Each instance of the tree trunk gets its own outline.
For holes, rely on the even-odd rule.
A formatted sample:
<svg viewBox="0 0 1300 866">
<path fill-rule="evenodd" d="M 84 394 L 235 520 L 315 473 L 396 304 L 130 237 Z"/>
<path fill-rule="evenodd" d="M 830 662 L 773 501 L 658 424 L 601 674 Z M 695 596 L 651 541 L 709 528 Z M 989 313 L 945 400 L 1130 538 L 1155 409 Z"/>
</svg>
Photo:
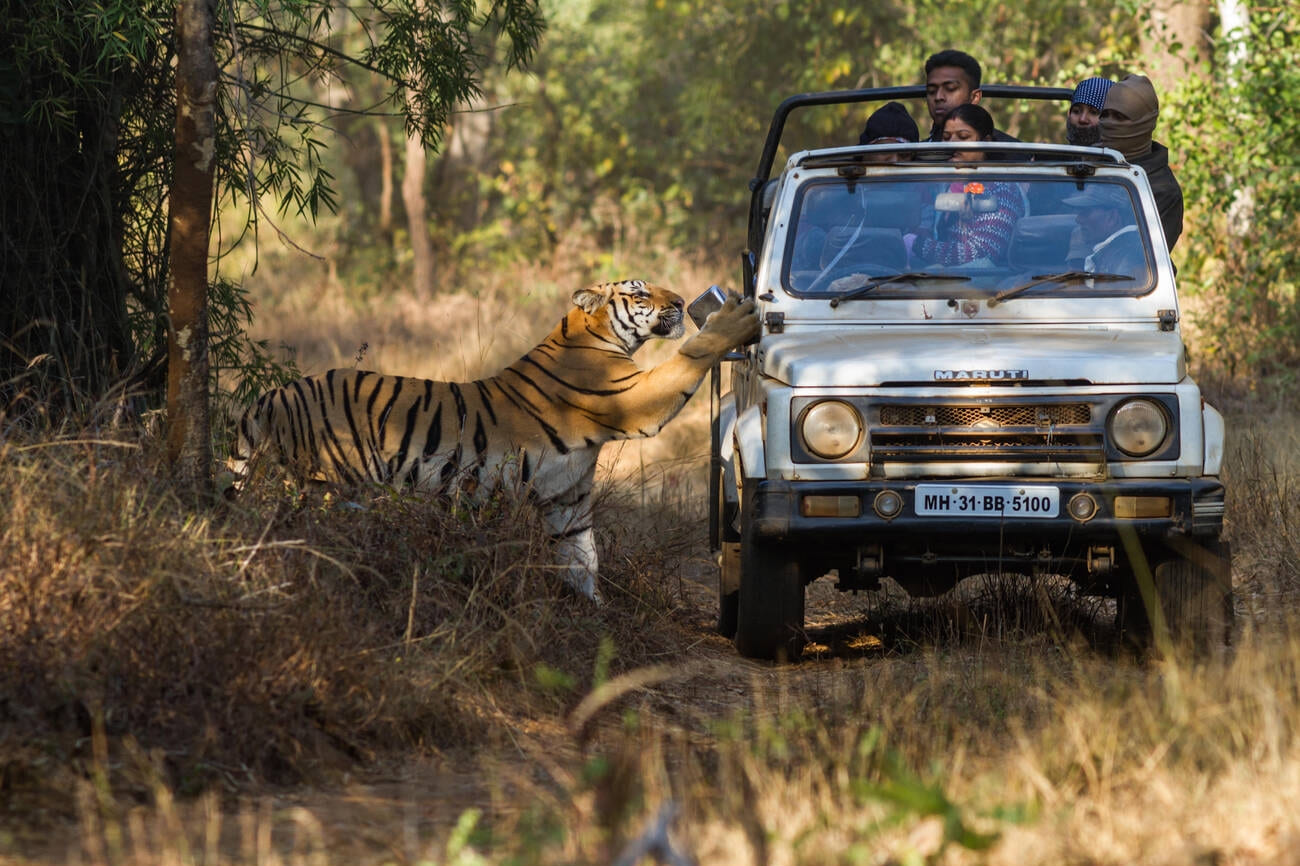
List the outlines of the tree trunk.
<svg viewBox="0 0 1300 866">
<path fill-rule="evenodd" d="M 1211 20 L 1211 0 L 1153 0 L 1150 7 L 1150 25 L 1144 32 L 1142 39 L 1144 55 L 1149 59 L 1149 70 L 1146 74 L 1151 78 L 1161 98 L 1183 79 L 1204 76 L 1197 67 L 1206 62 L 1209 55 L 1209 31 Z"/>
<path fill-rule="evenodd" d="M 381 180 L 379 198 L 379 229 L 391 239 L 392 223 L 393 172 L 392 139 L 387 119 L 382 117 L 374 120 L 378 139 L 381 168 Z"/>
<path fill-rule="evenodd" d="M 418 297 L 429 298 L 434 294 L 433 257 L 433 248 L 427 225 L 424 185 L 426 170 L 426 153 L 418 135 L 408 135 L 405 148 L 405 172 L 402 183 L 402 194 L 408 221 L 408 228 L 413 255 L 414 271 L 413 277 L 414 289 Z"/>
<path fill-rule="evenodd" d="M 214 175 L 215 110 L 217 75 L 213 46 L 214 14 L 212 0 L 178 0 L 176 9 L 177 59 L 176 73 L 177 101 L 174 174 L 169 196 L 171 275 L 168 289 L 169 337 L 167 405 L 167 452 L 181 482 L 200 495 L 211 493 L 211 451 L 208 388 L 209 373 L 207 305 L 209 234 Z"/>
</svg>

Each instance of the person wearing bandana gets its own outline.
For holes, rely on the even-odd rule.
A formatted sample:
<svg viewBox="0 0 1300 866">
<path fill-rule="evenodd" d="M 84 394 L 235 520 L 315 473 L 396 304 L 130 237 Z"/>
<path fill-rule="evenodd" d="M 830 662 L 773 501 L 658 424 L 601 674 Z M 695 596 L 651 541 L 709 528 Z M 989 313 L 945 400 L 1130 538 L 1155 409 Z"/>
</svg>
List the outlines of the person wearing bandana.
<svg viewBox="0 0 1300 866">
<path fill-rule="evenodd" d="M 1184 207 L 1182 190 L 1169 165 L 1169 150 L 1151 138 L 1158 115 L 1158 101 L 1152 82 L 1144 75 L 1129 75 L 1108 89 L 1100 116 L 1101 145 L 1119 151 L 1131 164 L 1141 167 L 1146 173 L 1154 195 L 1168 248 L 1172 251 L 1182 231 Z"/>
<path fill-rule="evenodd" d="M 1067 118 L 1066 134 L 1067 144 L 1078 146 L 1096 146 L 1100 144 L 1101 132 L 1099 123 L 1106 96 L 1114 82 L 1106 78 L 1092 77 L 1079 82 L 1073 92 Z"/>
</svg>

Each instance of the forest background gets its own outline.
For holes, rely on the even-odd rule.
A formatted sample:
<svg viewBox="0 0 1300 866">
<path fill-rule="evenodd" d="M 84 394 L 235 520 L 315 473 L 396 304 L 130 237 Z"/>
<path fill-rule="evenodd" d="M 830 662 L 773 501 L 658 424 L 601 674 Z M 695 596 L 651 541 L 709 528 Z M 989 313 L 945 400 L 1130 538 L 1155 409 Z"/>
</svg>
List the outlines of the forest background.
<svg viewBox="0 0 1300 866">
<path fill-rule="evenodd" d="M 1168 144 L 1187 201 L 1187 227 L 1175 257 L 1196 338 L 1196 359 L 1251 389 L 1292 386 L 1300 353 L 1297 193 L 1289 178 L 1300 159 L 1296 117 L 1278 106 L 1300 104 L 1297 25 L 1286 4 L 1122 1 L 1081 4 L 1039 0 L 1016 6 L 997 2 L 733 2 L 706 4 L 661 0 L 632 4 L 594 0 L 543 2 L 548 29 L 526 74 L 491 72 L 480 96 L 450 118 L 444 147 L 429 159 L 423 202 L 403 179 L 424 156 L 402 148 L 402 131 L 391 119 L 352 121 L 327 158 L 340 193 L 338 211 L 292 235 L 328 258 L 327 277 L 357 299 L 374 298 L 393 285 L 411 286 L 418 295 L 484 287 L 483 274 L 508 272 L 544 282 L 549 272 L 575 282 L 643 275 L 672 283 L 690 271 L 737 285 L 749 181 L 774 106 L 791 93 L 920 83 L 925 57 L 943 47 L 960 47 L 983 61 L 985 82 L 1069 86 L 1087 76 L 1144 73 L 1156 80 L 1162 106 L 1155 138 Z M 783 151 L 855 141 L 867 111 L 858 105 L 795 114 Z M 988 102 L 1000 127 L 1029 140 L 1063 140 L 1063 112 L 1054 106 Z M 331 92 L 350 106 L 366 103 L 358 89 Z M 923 102 L 908 106 L 924 132 L 930 125 Z M 295 261 L 292 253 L 263 248 L 273 263 Z M 406 218 L 417 208 L 429 218 L 420 226 Z M 687 296 L 704 286 L 676 285 Z"/>
<path fill-rule="evenodd" d="M 939 2 L 692 2 L 587 0 L 438 5 L 426 33 L 417 13 L 431 4 L 379 2 L 349 8 L 302 0 L 279 3 L 217 3 L 219 94 L 211 304 L 214 383 L 238 405 L 285 371 L 249 335 L 248 287 L 273 298 L 330 287 L 359 308 L 407 290 L 418 300 L 512 282 L 567 295 L 575 283 L 639 275 L 674 284 L 687 266 L 722 283 L 735 280 L 750 175 L 774 105 L 793 92 L 918 83 L 925 56 L 942 47 L 959 46 L 983 61 L 986 83 L 1070 84 L 1088 76 L 1146 72 L 1156 80 L 1162 105 L 1156 138 L 1168 144 L 1187 202 L 1187 226 L 1174 258 L 1199 331 L 1196 356 L 1251 387 L 1291 384 L 1300 349 L 1295 168 L 1300 149 L 1295 112 L 1278 109 L 1300 104 L 1297 23 L 1289 4 L 1225 2 Z M 36 417 L 58 401 L 84 409 L 124 382 L 154 403 L 162 385 L 168 248 L 166 207 L 170 160 L 171 4 L 97 0 L 70 11 L 60 0 L 43 0 L 31 9 L 6 3 L 6 60 L 0 64 L 0 131 L 5 137 L 2 277 L 0 374 L 13 418 L 25 393 Z M 842 107 L 797 116 L 786 149 L 856 140 L 864 111 Z M 1063 112 L 1052 107 L 989 103 L 1001 127 L 1026 139 L 1062 140 Z M 393 82 L 418 75 L 422 38 L 446 54 L 469 64 L 431 97 L 393 90 Z M 923 103 L 911 111 L 927 127 Z"/>
</svg>

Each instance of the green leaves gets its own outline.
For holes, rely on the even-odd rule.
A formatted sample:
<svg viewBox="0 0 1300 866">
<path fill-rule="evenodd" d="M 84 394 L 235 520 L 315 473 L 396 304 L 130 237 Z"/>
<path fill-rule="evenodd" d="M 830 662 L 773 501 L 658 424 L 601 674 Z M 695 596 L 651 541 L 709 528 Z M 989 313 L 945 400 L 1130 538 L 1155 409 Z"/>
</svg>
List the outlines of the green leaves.
<svg viewBox="0 0 1300 866">
<path fill-rule="evenodd" d="M 544 253 L 549 239 L 587 236 L 604 248 L 640 241 L 643 247 L 668 245 L 726 255 L 740 248 L 747 189 L 773 110 L 782 99 L 796 92 L 920 83 L 925 59 L 932 52 L 952 45 L 971 52 L 984 63 L 987 81 L 1059 84 L 1089 75 L 1116 71 L 1137 44 L 1139 24 L 1132 17 L 1054 0 L 1030 0 L 1013 8 L 993 0 L 957 4 L 943 0 L 894 1 L 856 5 L 833 0 L 796 3 L 738 0 L 706 4 L 665 1 L 629 4 L 607 0 L 546 0 L 550 28 L 533 64 L 536 78 L 515 77 L 488 85 L 497 102 L 510 106 L 494 117 L 493 157 L 516 166 L 514 175 L 495 178 L 496 193 L 486 218 L 502 223 L 501 242 L 528 245 L 513 252 L 521 258 Z M 855 142 L 870 109 L 860 106 L 815 109 L 792 116 L 785 152 Z M 1064 109 L 1054 105 L 990 104 L 1001 126 L 1032 138 L 1064 140 Z M 925 132 L 930 125 L 923 101 L 907 106 Z"/>
<path fill-rule="evenodd" d="M 1244 31 L 1216 42 L 1211 66 L 1217 85 L 1210 89 L 1199 81 L 1188 81 L 1163 100 L 1158 137 L 1167 141 L 1177 163 L 1173 167 L 1183 187 L 1186 209 L 1184 233 L 1176 251 L 1182 288 L 1203 298 L 1197 320 L 1205 334 L 1201 354 L 1225 368 L 1229 375 L 1249 373 L 1253 380 L 1293 377 L 1294 364 L 1300 360 L 1300 230 L 1300 189 L 1293 180 L 1300 161 L 1300 117 L 1285 108 L 1300 99 L 1300 24 L 1281 11 L 1255 7 Z"/>
</svg>

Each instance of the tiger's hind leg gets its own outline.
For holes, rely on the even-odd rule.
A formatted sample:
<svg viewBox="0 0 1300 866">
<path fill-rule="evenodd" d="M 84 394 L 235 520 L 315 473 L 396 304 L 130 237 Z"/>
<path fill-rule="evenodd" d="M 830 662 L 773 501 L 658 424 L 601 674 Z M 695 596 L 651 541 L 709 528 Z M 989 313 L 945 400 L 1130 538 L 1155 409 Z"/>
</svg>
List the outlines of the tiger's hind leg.
<svg viewBox="0 0 1300 866">
<path fill-rule="evenodd" d="M 571 587 L 599 605 L 604 603 L 596 584 L 596 579 L 598 563 L 592 526 L 588 525 L 575 533 L 560 536 L 557 546 L 557 557 L 563 578 Z"/>
</svg>

